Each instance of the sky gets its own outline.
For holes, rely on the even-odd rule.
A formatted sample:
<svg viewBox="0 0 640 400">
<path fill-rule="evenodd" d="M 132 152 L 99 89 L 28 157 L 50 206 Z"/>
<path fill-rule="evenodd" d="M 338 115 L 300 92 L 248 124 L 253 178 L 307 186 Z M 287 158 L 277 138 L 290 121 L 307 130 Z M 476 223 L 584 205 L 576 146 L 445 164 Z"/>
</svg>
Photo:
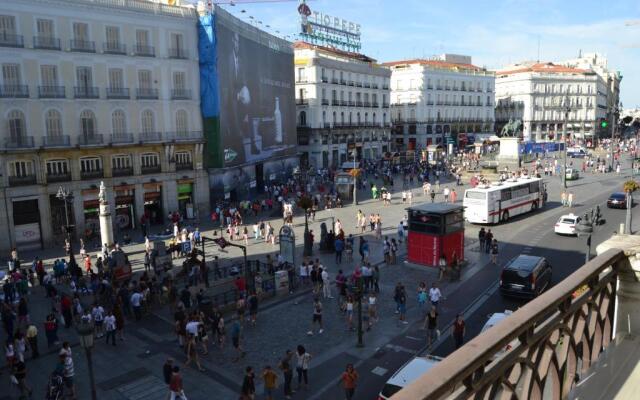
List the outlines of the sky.
<svg viewBox="0 0 640 400">
<path fill-rule="evenodd" d="M 491 69 L 498 69 L 509 64 L 527 60 L 556 61 L 577 57 L 579 51 L 586 53 L 597 52 L 608 58 L 609 69 L 622 72 L 621 98 L 624 108 L 640 107 L 640 53 L 640 2 L 631 0 L 449 0 L 445 1 L 427 0 L 307 0 L 311 9 L 361 24 L 362 28 L 362 53 L 374 58 L 380 62 L 425 57 L 446 53 L 470 55 L 474 64 Z M 222 6 L 231 13 L 250 22 L 249 15 L 262 22 L 258 27 L 281 36 L 288 34 L 292 41 L 299 30 L 299 16 L 297 12 L 297 1 L 274 1 L 255 3 L 250 0 L 235 0 L 236 6 Z M 636 21 L 637 25 L 626 26 L 628 21 Z"/>
</svg>

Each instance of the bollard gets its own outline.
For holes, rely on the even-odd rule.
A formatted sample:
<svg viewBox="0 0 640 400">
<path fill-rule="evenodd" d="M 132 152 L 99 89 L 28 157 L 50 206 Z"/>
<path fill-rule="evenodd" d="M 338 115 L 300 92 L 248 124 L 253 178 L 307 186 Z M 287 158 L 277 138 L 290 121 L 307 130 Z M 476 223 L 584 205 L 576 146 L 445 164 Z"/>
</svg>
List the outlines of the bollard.
<svg viewBox="0 0 640 400">
<path fill-rule="evenodd" d="M 619 231 L 617 232 L 621 235 L 624 234 L 625 230 L 625 225 L 624 223 L 620 223 L 619 227 Z"/>
</svg>

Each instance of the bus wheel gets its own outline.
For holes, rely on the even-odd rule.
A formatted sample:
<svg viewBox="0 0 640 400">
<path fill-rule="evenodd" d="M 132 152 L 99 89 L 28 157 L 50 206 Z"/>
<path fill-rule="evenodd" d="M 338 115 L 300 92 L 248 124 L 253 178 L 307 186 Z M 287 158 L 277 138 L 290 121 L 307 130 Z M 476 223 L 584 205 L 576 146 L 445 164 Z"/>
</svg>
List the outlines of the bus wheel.
<svg viewBox="0 0 640 400">
<path fill-rule="evenodd" d="M 509 213 L 508 211 L 504 211 L 502 215 L 502 222 L 507 222 L 509 218 Z"/>
</svg>

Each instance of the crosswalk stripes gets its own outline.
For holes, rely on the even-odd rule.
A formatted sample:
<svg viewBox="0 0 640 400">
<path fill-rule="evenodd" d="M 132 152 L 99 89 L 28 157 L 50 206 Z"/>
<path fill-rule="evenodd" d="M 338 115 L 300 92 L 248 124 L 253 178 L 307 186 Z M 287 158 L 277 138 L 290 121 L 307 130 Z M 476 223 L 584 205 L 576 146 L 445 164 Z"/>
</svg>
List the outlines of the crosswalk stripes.
<svg viewBox="0 0 640 400">
<path fill-rule="evenodd" d="M 149 375 L 117 388 L 117 391 L 124 396 L 127 400 L 154 400 L 161 399 L 166 395 L 167 391 L 165 383 L 160 379 L 154 376 Z"/>
</svg>

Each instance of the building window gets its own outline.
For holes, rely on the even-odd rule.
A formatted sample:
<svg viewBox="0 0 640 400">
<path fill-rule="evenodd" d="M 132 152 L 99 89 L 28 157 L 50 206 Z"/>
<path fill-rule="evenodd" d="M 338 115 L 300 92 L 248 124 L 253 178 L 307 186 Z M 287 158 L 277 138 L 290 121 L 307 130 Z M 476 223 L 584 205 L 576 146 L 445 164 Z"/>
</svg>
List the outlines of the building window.
<svg viewBox="0 0 640 400">
<path fill-rule="evenodd" d="M 99 157 L 85 157 L 80 159 L 80 166 L 81 172 L 94 172 L 102 170 L 102 159 Z"/>
<path fill-rule="evenodd" d="M 0 35 L 16 35 L 15 17 L 13 16 L 4 15 L 0 15 Z"/>
<path fill-rule="evenodd" d="M 139 47 L 146 47 L 150 45 L 149 36 L 149 32 L 146 30 L 136 30 L 136 45 Z"/>
<path fill-rule="evenodd" d="M 36 22 L 37 35 L 39 38 L 50 39 L 54 37 L 54 27 L 53 20 L 47 19 L 37 19 Z"/>
<path fill-rule="evenodd" d="M 107 48 L 112 49 L 117 49 L 119 48 L 120 40 L 120 31 L 119 27 L 111 26 L 107 26 L 105 29 L 105 34 L 106 38 Z"/>
<path fill-rule="evenodd" d="M 58 81 L 57 66 L 53 65 L 41 65 L 40 70 L 41 68 L 41 79 L 43 87 L 54 87 L 58 86 Z"/>
<path fill-rule="evenodd" d="M 131 168 L 132 165 L 131 160 L 131 156 L 128 154 L 118 154 L 112 156 L 112 169 L 119 169 L 119 170 Z"/>
<path fill-rule="evenodd" d="M 175 116 L 176 130 L 178 134 L 186 134 L 188 131 L 188 121 L 187 112 L 184 110 L 177 110 Z"/>
<path fill-rule="evenodd" d="M 301 111 L 299 117 L 299 125 L 305 127 L 307 123 L 306 118 L 306 113 L 305 111 Z"/>
<path fill-rule="evenodd" d="M 4 85 L 7 86 L 16 88 L 21 83 L 20 65 L 16 64 L 2 64 L 2 76 Z"/>
<path fill-rule="evenodd" d="M 45 115 L 45 123 L 46 133 L 47 137 L 58 137 L 62 135 L 62 131 L 61 114 L 56 110 L 48 110 Z"/>
<path fill-rule="evenodd" d="M 120 110 L 115 110 L 112 114 L 112 132 L 114 136 L 123 135 L 126 131 L 126 117 L 124 111 Z"/>
<path fill-rule="evenodd" d="M 184 151 L 179 151 L 181 152 L 176 152 L 175 155 L 176 164 L 183 165 L 187 165 L 192 163 L 192 157 L 190 152 Z"/>
<path fill-rule="evenodd" d="M 159 166 L 160 162 L 159 161 L 159 155 L 156 153 L 145 153 L 140 156 L 141 158 L 141 166 L 144 167 L 155 167 Z"/>
<path fill-rule="evenodd" d="M 11 141 L 17 141 L 26 136 L 26 129 L 25 118 L 23 112 L 19 110 L 14 110 L 9 113 L 8 118 L 8 130 Z"/>
<path fill-rule="evenodd" d="M 93 86 L 92 75 L 92 71 L 91 67 L 86 67 L 82 66 L 76 68 L 76 73 L 77 83 L 78 87 L 86 89 Z"/>
<path fill-rule="evenodd" d="M 33 161 L 13 161 L 9 163 L 9 175 L 13 177 L 28 177 L 34 175 L 34 168 Z"/>
<path fill-rule="evenodd" d="M 185 72 L 174 72 L 173 75 L 173 86 L 174 90 L 184 91 L 186 88 L 186 76 Z"/>
<path fill-rule="evenodd" d="M 124 87 L 124 74 L 122 69 L 118 68 L 110 68 L 108 72 L 109 78 L 109 87 L 114 90 L 121 89 Z"/>
<path fill-rule="evenodd" d="M 46 170 L 47 176 L 56 175 L 65 175 L 69 173 L 68 160 L 64 159 L 55 159 L 51 160 L 46 160 Z"/>
<path fill-rule="evenodd" d="M 81 127 L 81 131 L 82 135 L 86 137 L 88 136 L 92 136 L 96 134 L 96 123 L 95 116 L 93 112 L 89 110 L 84 110 L 81 114 L 80 119 Z"/>
<path fill-rule="evenodd" d="M 155 131 L 155 124 L 153 111 L 149 110 L 145 110 L 142 112 L 141 119 L 141 128 L 143 133 L 150 133 Z"/>
<path fill-rule="evenodd" d="M 74 40 L 81 42 L 85 42 L 89 40 L 89 31 L 88 24 L 84 23 L 73 23 L 73 32 Z"/>
<path fill-rule="evenodd" d="M 149 70 L 139 70 L 138 73 L 138 85 L 140 89 L 150 89 L 152 86 L 152 78 L 151 71 Z"/>
</svg>

